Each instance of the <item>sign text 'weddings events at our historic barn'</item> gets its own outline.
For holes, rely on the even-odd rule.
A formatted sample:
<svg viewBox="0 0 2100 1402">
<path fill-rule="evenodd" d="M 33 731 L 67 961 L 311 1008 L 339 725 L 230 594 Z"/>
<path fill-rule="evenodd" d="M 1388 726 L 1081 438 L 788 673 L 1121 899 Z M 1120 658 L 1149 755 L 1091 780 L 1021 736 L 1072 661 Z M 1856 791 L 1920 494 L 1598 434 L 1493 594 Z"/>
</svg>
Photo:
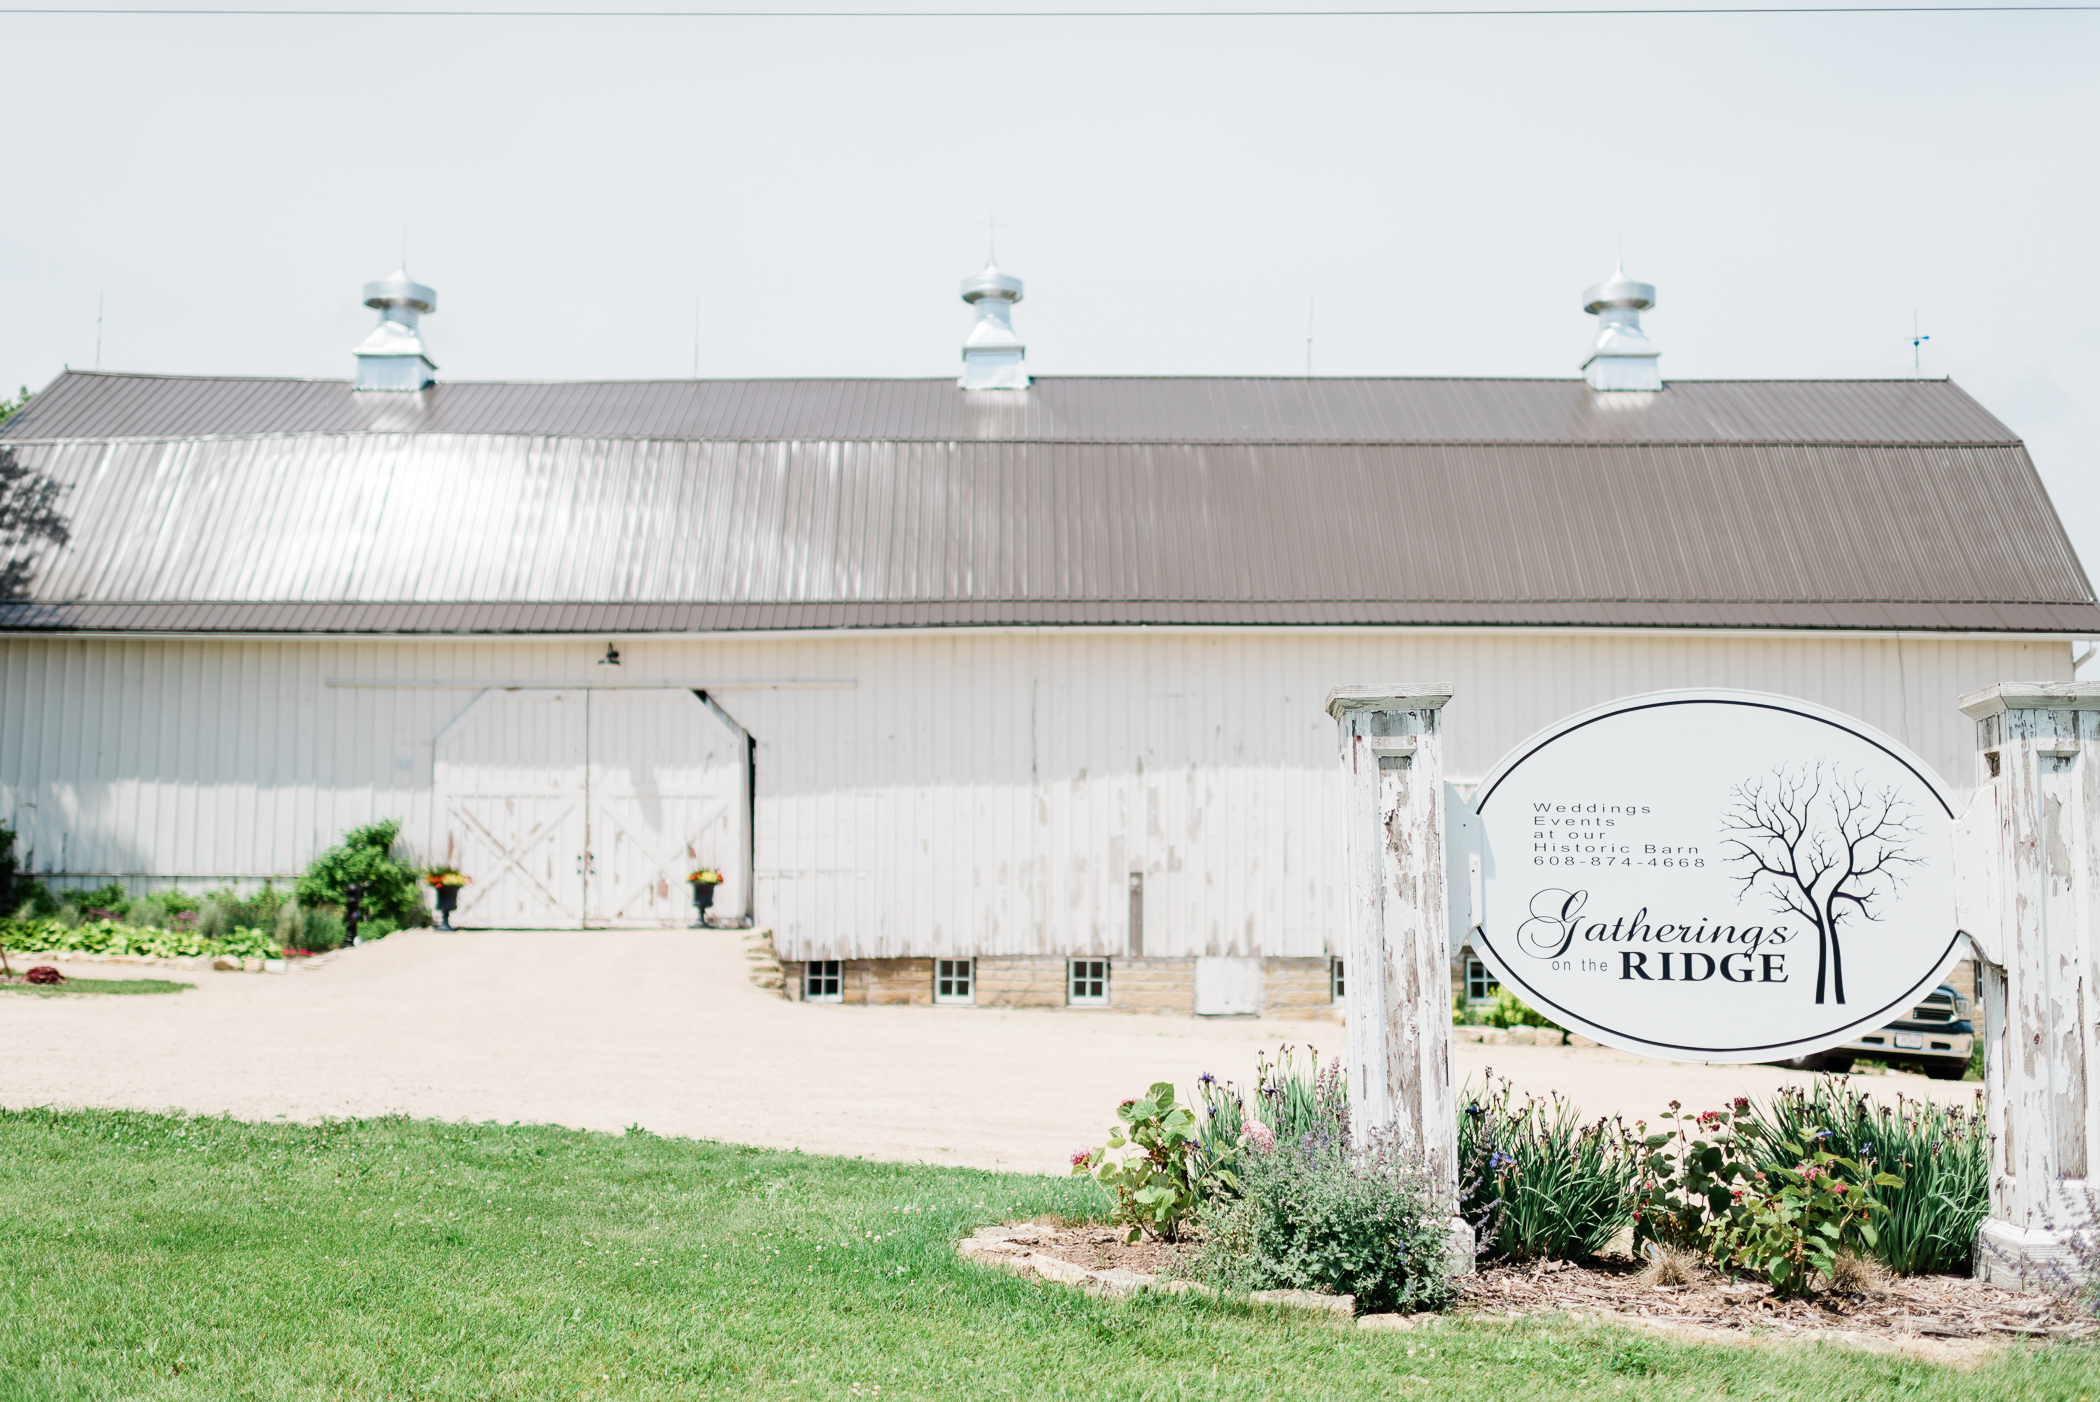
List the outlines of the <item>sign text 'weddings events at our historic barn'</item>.
<svg viewBox="0 0 2100 1402">
<path fill-rule="evenodd" d="M 1624 699 L 1574 715 L 1518 746 L 1483 781 L 1473 802 L 1480 826 L 1482 885 L 1474 947 L 1493 972 L 1521 998 L 1572 1028 L 1627 1051 L 1678 1060 L 1763 1061 L 1825 1049 L 1897 1017 L 1935 984 L 1956 954 L 1951 800 L 1935 774 L 1902 745 L 1859 721 L 1802 701 L 1744 691 L 1673 691 Z"/>
</svg>

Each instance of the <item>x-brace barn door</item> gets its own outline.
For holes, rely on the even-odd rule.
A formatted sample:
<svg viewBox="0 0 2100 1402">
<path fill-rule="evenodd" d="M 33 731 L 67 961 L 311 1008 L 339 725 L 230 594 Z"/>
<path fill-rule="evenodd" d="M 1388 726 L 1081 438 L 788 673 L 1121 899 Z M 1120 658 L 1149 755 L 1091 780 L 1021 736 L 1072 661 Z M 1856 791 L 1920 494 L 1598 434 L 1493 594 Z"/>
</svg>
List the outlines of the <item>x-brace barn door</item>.
<svg viewBox="0 0 2100 1402">
<path fill-rule="evenodd" d="M 687 877 L 700 867 L 719 870 L 726 880 L 715 891 L 713 914 L 718 918 L 740 916 L 749 910 L 748 744 L 744 731 L 688 689 L 607 690 L 592 692 L 589 737 L 589 828 L 587 869 L 587 923 L 596 926 L 670 926 L 691 924 L 695 916 Z"/>
<path fill-rule="evenodd" d="M 495 928 L 579 928 L 585 917 L 588 697 L 584 691 L 488 691 L 481 694 L 438 736 L 434 766 L 444 858 L 472 878 L 462 890 L 454 923 Z"/>
<path fill-rule="evenodd" d="M 454 924 L 489 928 L 576 928 L 590 926 L 683 926 L 695 919 L 688 877 L 696 868 L 717 868 L 726 879 L 716 890 L 713 914 L 734 919 L 750 911 L 750 823 L 748 739 L 740 727 L 688 689 L 489 690 L 478 697 L 437 737 L 435 775 L 441 827 L 437 849 L 473 880 L 462 892 Z"/>
</svg>

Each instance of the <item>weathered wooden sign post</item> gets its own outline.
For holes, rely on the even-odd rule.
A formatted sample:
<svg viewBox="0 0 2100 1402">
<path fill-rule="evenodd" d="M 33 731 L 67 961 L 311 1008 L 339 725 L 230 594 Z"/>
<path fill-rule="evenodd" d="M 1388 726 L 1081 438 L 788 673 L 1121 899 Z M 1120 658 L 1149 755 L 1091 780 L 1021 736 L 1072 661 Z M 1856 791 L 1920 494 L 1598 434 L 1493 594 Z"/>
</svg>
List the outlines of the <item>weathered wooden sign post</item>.
<svg viewBox="0 0 2100 1402">
<path fill-rule="evenodd" d="M 2100 831 L 2100 683 L 2001 684 L 1962 698 L 1961 709 L 1976 722 L 1979 788 L 1959 828 L 1956 851 L 1958 913 L 1982 964 L 1987 1116 L 1992 1137 L 1990 1212 L 1978 1235 L 1976 1274 L 1995 1282 L 2030 1285 L 2077 1272 L 2067 1241 L 2073 1231 L 2090 1230 L 2087 1191 L 2100 1123 L 2094 1111 L 2092 1048 L 2100 1027 L 2093 906 Z"/>
<path fill-rule="evenodd" d="M 1455 1089 L 1453 1081 L 1441 714 L 1454 689 L 1445 683 L 1336 688 L 1327 698 L 1327 709 L 1338 724 L 1347 817 L 1348 914 L 1345 959 L 1351 1123 L 1361 1133 L 1385 1133 L 1419 1154 L 1446 1196 L 1443 1209 L 1452 1215 L 1455 1268 L 1470 1271 L 1474 1252 L 1473 1231 L 1457 1215 L 1457 1138 Z"/>
<path fill-rule="evenodd" d="M 1671 692 L 1623 699 L 1567 718 L 1514 748 L 1481 783 L 1458 834 L 1444 806 L 1441 717 L 1451 686 L 1338 687 L 1326 705 L 1338 724 L 1346 795 L 1349 922 L 1345 945 L 1352 1122 L 1416 1149 L 1457 1207 L 1456 1106 L 1451 1060 L 1449 950 L 1457 928 L 1500 981 L 1537 1009 L 1604 1042 L 1660 1059 L 1755 1063 L 1832 1047 L 1901 1016 L 1947 972 L 1965 936 L 1979 963 L 1991 1170 L 1989 1215 L 1976 1237 L 1976 1274 L 2005 1284 L 2049 1284 L 2081 1273 L 2073 1240 L 2097 1231 L 2089 1183 L 2100 1154 L 2100 774 L 2100 683 L 2003 683 L 1961 698 L 1977 729 L 1977 792 L 1959 820 L 1945 785 L 1899 743 L 1853 719 L 1795 699 L 1742 692 Z M 1472 1260 L 1471 1231 L 1453 1221 L 1462 1269 Z"/>
</svg>

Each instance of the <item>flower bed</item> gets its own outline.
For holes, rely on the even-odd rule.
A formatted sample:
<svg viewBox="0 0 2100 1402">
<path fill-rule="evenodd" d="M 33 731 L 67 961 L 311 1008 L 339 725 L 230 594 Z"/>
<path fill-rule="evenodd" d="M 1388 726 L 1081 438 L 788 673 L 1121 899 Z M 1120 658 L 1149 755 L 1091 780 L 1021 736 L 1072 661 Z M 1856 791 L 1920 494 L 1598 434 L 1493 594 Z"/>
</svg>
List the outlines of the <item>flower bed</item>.
<svg viewBox="0 0 2100 1402">
<path fill-rule="evenodd" d="M 259 929 L 238 928 L 222 936 L 205 936 L 192 929 L 166 929 L 125 925 L 112 920 L 98 920 L 70 926 L 56 920 L 0 920 L 0 948 L 28 953 L 68 953 L 159 958 L 220 957 L 277 959 L 284 955 L 280 946 Z"/>
</svg>

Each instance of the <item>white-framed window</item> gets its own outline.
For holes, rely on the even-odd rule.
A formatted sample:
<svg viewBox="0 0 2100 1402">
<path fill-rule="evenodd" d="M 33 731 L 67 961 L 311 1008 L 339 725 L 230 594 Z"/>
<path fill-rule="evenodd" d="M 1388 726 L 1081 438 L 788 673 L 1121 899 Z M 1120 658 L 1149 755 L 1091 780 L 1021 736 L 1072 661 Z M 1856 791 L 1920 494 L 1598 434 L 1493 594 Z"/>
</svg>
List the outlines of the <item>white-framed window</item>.
<svg viewBox="0 0 2100 1402">
<path fill-rule="evenodd" d="M 1331 1001 L 1340 1002 L 1345 1001 L 1346 988 L 1344 960 L 1339 957 L 1332 957 L 1330 963 L 1331 993 Z"/>
<path fill-rule="evenodd" d="M 1481 960 L 1469 954 L 1465 960 L 1465 995 L 1468 1002 L 1483 1002 L 1492 1000 L 1500 988 L 1499 983 Z"/>
<path fill-rule="evenodd" d="M 974 959 L 936 959 L 935 965 L 934 1001 L 938 1004 L 974 1004 Z"/>
<path fill-rule="evenodd" d="M 1106 1005 L 1109 1000 L 1109 959 L 1073 959 L 1068 962 L 1068 1002 L 1073 1005 Z"/>
<path fill-rule="evenodd" d="M 842 960 L 811 960 L 804 965 L 803 996 L 805 1001 L 842 1001 Z"/>
</svg>

